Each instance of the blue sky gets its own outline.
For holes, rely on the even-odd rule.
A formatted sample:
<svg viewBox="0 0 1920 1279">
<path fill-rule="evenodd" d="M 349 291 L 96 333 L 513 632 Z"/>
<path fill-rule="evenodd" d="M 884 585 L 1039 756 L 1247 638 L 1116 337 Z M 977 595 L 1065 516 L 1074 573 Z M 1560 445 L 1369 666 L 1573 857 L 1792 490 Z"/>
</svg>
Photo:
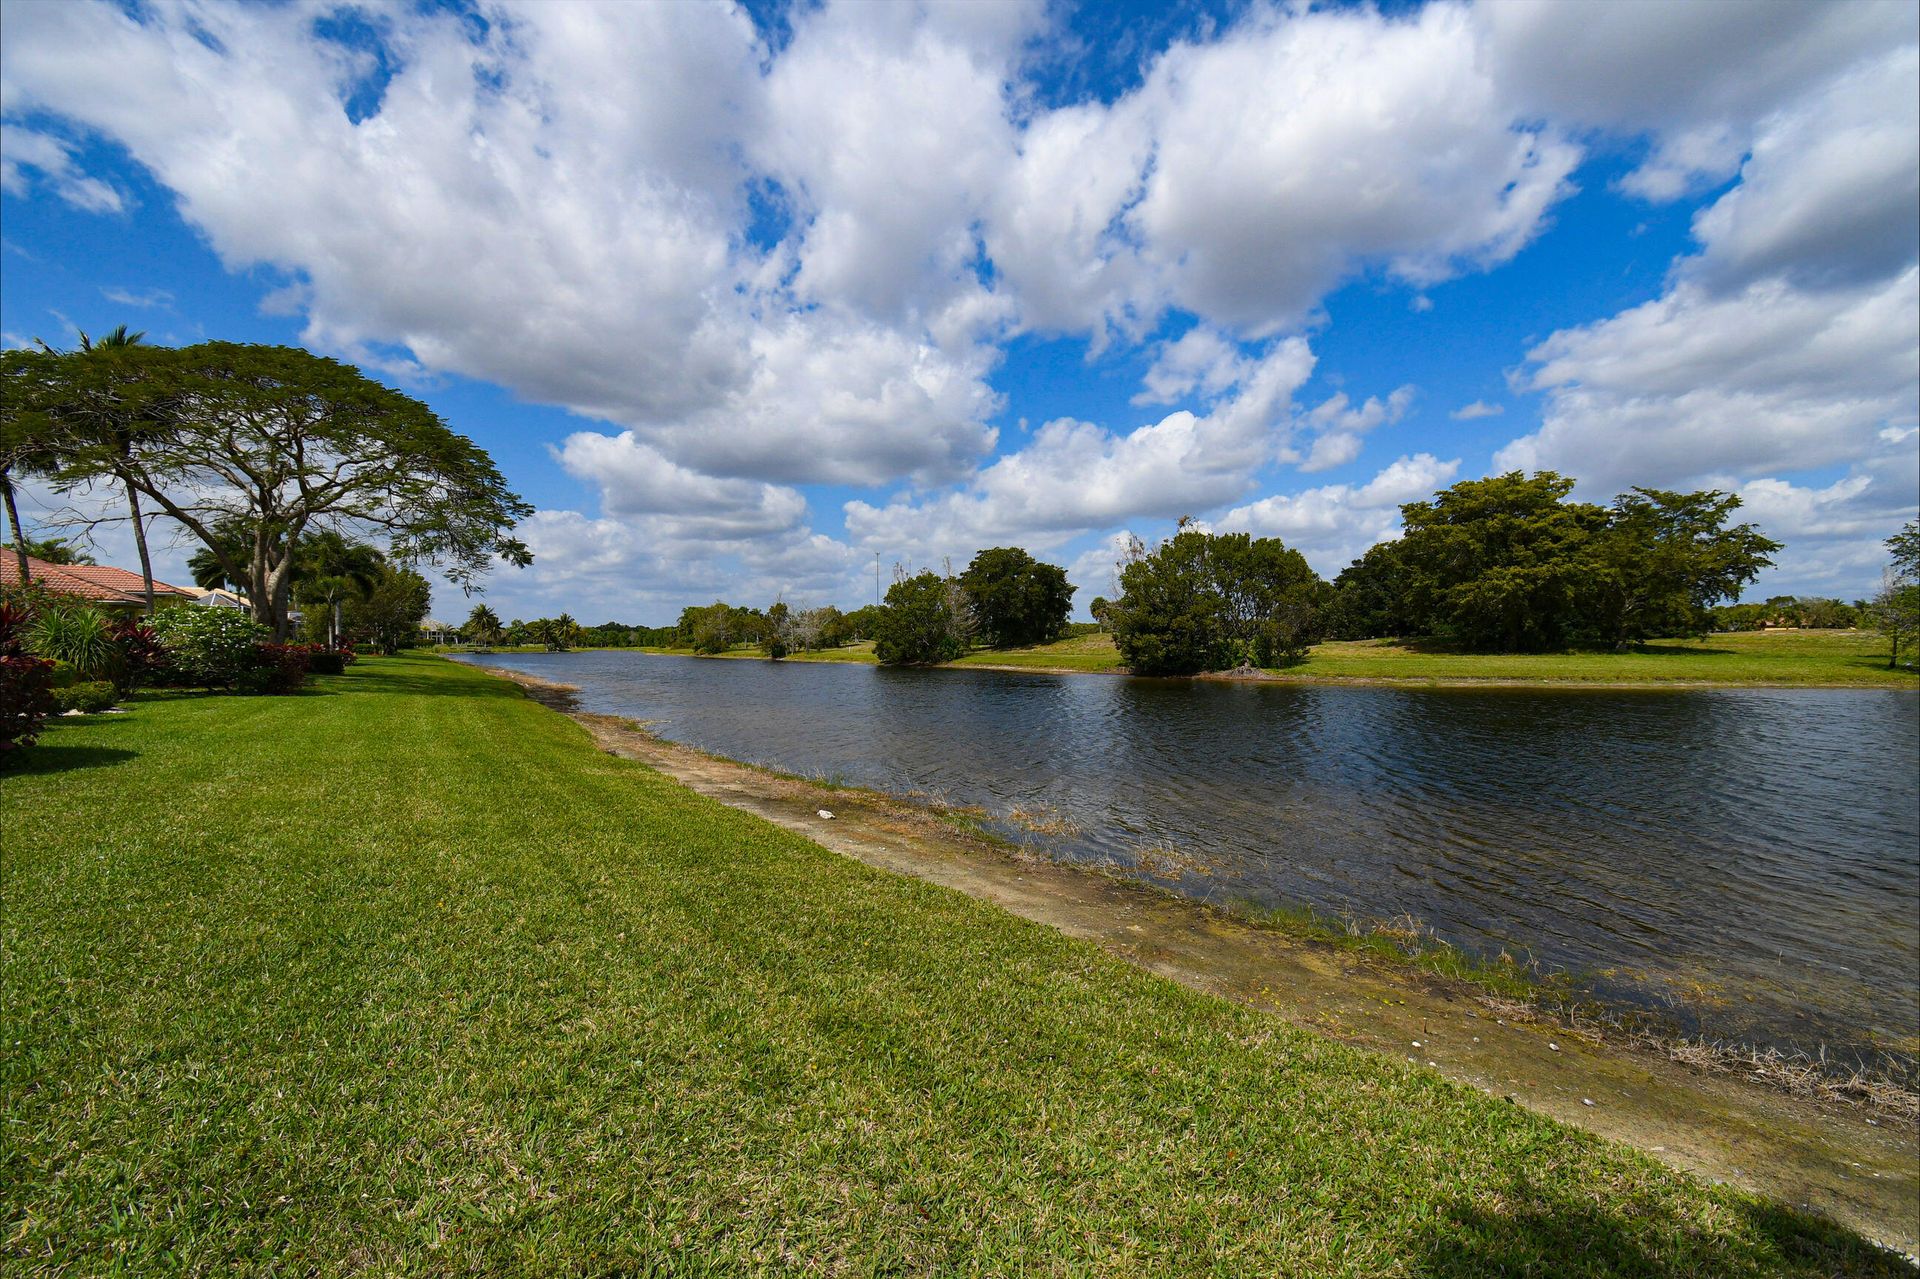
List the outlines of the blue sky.
<svg viewBox="0 0 1920 1279">
<path fill-rule="evenodd" d="M 1397 506 L 1456 480 L 1516 467 L 1561 469 L 1600 501 L 1630 485 L 1726 488 L 1787 551 L 1755 590 L 1867 595 L 1878 581 L 1882 539 L 1914 514 L 1920 469 L 1920 135 L 1915 9 L 1899 3 L 1340 5 L 594 5 L 230 5 L 4 4 L 0 58 L 0 331 L 10 345 L 127 324 L 169 344 L 206 338 L 293 343 L 345 357 L 422 398 L 489 450 L 538 513 L 525 528 L 536 566 L 494 575 L 488 597 L 502 613 L 658 622 L 707 599 L 855 604 L 870 595 L 873 556 L 915 567 L 1015 543 L 1070 567 L 1084 602 L 1107 589 L 1119 540 L 1163 535 L 1178 515 L 1288 540 L 1328 576 L 1397 526 Z M 57 495 L 32 492 L 27 516 L 51 531 L 74 512 Z M 124 558 L 125 529 L 101 527 L 98 554 Z M 468 602 L 443 590 L 435 612 L 461 615 Z"/>
</svg>

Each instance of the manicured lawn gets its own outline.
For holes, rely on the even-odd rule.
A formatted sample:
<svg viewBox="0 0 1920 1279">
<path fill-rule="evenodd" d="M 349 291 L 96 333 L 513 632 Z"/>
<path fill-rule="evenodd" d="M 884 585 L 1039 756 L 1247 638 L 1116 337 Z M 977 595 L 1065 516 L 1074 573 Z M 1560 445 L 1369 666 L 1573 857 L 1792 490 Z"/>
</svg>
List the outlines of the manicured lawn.
<svg viewBox="0 0 1920 1279">
<path fill-rule="evenodd" d="M 0 777 L 5 1015 L 2 1264 L 15 1273 L 529 1274 L 534 1275 L 809 1273 L 1540 1275 L 1898 1273 L 1841 1231 L 1719 1188 L 1424 1072 L 1346 1048 L 1142 973 L 1092 948 L 953 893 L 873 871 L 594 749 L 580 729 L 481 672 L 421 656 L 367 661 L 301 697 L 142 700 L 129 715 L 62 722 Z"/>
<path fill-rule="evenodd" d="M 1402 645 L 1387 641 L 1330 642 L 1314 647 L 1308 660 L 1282 674 L 1324 678 L 1536 680 L 1582 682 L 1778 684 L 1827 684 L 1915 687 L 1920 680 L 1913 670 L 1889 670 L 1887 638 L 1872 632 L 1779 631 L 1718 634 L 1701 641 L 1661 640 L 1627 652 L 1578 652 L 1530 655 L 1462 654 L 1427 645 Z"/>
<path fill-rule="evenodd" d="M 1093 672 L 1115 672 L 1122 667 L 1110 635 L 1096 633 L 1063 639 L 1050 644 L 1002 650 L 980 650 L 970 653 L 953 664 L 960 666 L 1005 666 Z"/>
</svg>

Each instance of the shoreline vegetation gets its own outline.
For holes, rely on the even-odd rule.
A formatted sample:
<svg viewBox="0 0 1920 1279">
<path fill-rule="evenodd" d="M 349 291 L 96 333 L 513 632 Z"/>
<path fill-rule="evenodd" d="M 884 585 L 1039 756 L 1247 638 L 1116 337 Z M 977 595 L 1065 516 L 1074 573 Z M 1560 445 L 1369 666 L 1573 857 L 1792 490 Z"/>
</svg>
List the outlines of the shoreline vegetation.
<svg viewBox="0 0 1920 1279">
<path fill-rule="evenodd" d="M 1657 640 L 1623 651 L 1579 651 L 1543 654 L 1487 654 L 1452 651 L 1442 646 L 1384 640 L 1330 641 L 1313 646 L 1301 664 L 1275 669 L 1246 668 L 1185 678 L 1305 684 L 1346 684 L 1400 687 L 1475 687 L 1637 689 L 1733 687 L 1766 688 L 1920 688 L 1920 670 L 1888 667 L 1889 640 L 1870 631 L 1772 630 L 1715 634 L 1698 641 Z M 1045 674 L 1127 674 L 1109 634 L 1097 633 L 1024 648 L 975 650 L 957 660 L 927 668 L 1020 671 Z M 769 660 L 761 646 L 742 644 L 719 654 L 701 654 L 688 647 L 582 648 L 573 651 L 620 651 L 729 660 Z M 871 643 L 856 643 L 840 648 L 787 654 L 782 661 L 876 664 Z M 495 653 L 543 652 L 541 645 L 492 648 Z"/>
<path fill-rule="evenodd" d="M 142 696 L 122 715 L 65 719 L 6 767 L 4 966 L 11 1013 L 5 1069 L 7 1248 L 30 1267 L 220 1272 L 270 1257 L 288 1271 L 597 1273 L 691 1265 L 690 1273 L 877 1267 L 917 1273 L 956 1269 L 1143 1275 L 1193 1269 L 1330 1274 L 1910 1274 L 1855 1229 L 1911 1254 L 1918 1247 L 1911 1134 L 1824 1106 L 1489 1016 L 1445 987 L 1385 986 L 1370 964 L 1096 876 L 982 850 L 952 856 L 916 822 L 850 794 L 826 821 L 812 786 L 771 797 L 727 765 L 694 784 L 584 732 L 493 674 L 421 656 L 372 659 L 288 698 Z M 1639 1116 L 1652 1154 L 1767 1193 L 1708 1182 L 1555 1119 L 1601 1128 Z M 1273 1013 L 1311 986 L 1323 993 L 1312 1033 Z M 1209 974 L 1200 960 L 1236 950 L 1259 961 Z M 971 873 L 986 903 L 943 886 Z"/>
</svg>

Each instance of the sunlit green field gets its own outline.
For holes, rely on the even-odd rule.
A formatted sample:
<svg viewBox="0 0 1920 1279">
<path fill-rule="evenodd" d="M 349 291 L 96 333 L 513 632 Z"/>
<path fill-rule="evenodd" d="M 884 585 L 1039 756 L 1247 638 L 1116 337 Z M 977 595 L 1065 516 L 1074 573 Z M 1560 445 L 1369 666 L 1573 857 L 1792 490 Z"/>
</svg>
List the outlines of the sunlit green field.
<svg viewBox="0 0 1920 1279">
<path fill-rule="evenodd" d="M 1390 641 L 1329 642 L 1315 647 L 1307 661 L 1283 674 L 1314 677 L 1427 680 L 1527 680 L 1579 682 L 1870 685 L 1916 686 L 1920 679 L 1913 671 L 1888 669 L 1889 641 L 1873 632 L 1774 631 L 1718 634 L 1701 641 L 1662 640 L 1625 652 L 1582 652 L 1506 655 L 1453 653 L 1432 647 L 1399 645 Z"/>
<path fill-rule="evenodd" d="M 1852 1236 L 1397 1062 L 1351 1049 L 1144 973 L 1097 949 L 960 895 L 870 869 L 596 749 L 580 728 L 478 670 L 423 655 L 369 660 L 299 696 L 143 698 L 125 715 L 58 721 L 38 747 L 0 769 L 0 960 L 6 1019 L 0 1041 L 0 1267 L 13 1274 L 370 1275 L 1801 1275 L 1900 1273 Z"/>
</svg>

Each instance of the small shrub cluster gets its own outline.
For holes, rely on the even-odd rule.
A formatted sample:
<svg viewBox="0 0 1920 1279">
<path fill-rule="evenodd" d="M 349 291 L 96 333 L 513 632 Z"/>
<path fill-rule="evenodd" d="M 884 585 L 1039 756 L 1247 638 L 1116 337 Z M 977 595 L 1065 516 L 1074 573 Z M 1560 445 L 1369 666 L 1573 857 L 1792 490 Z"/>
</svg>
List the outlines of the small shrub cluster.
<svg viewBox="0 0 1920 1279">
<path fill-rule="evenodd" d="M 237 692 L 267 694 L 283 694 L 292 692 L 304 685 L 310 669 L 312 651 L 309 646 L 296 644 L 261 643 L 254 646 L 251 665 L 240 675 L 235 685 Z"/>
<path fill-rule="evenodd" d="M 313 674 L 336 675 L 342 674 L 358 657 L 351 644 L 344 644 L 337 648 L 329 648 L 322 646 L 309 646 L 308 670 Z"/>
<path fill-rule="evenodd" d="M 338 675 L 356 658 L 352 648 L 270 643 L 267 631 L 244 612 L 186 606 L 164 609 L 152 619 L 115 619 L 78 597 L 51 592 L 36 585 L 0 591 L 0 752 L 33 744 L 47 715 L 75 710 L 90 714 L 110 708 L 143 685 L 230 690 L 243 693 L 278 694 L 302 687 L 310 671 Z"/>
<path fill-rule="evenodd" d="M 56 709 L 62 714 L 74 711 L 85 713 L 97 713 L 112 708 L 120 700 L 113 684 L 105 679 L 75 683 L 54 689 L 53 698 Z"/>
</svg>

